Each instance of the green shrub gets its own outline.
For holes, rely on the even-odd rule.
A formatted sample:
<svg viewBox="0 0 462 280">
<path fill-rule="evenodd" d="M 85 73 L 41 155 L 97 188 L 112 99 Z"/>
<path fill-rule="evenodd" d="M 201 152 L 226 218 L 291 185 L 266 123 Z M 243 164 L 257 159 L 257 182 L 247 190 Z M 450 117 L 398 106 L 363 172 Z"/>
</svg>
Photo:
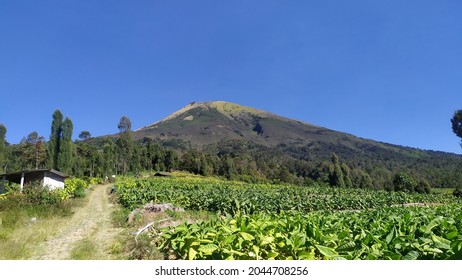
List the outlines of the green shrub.
<svg viewBox="0 0 462 280">
<path fill-rule="evenodd" d="M 458 188 L 453 191 L 453 195 L 459 198 L 462 198 L 462 188 L 460 187 Z"/>
<path fill-rule="evenodd" d="M 394 190 L 397 191 L 410 192 L 414 192 L 415 189 L 417 185 L 416 181 L 408 174 L 403 172 L 400 172 L 395 175 L 393 180 Z"/>
<path fill-rule="evenodd" d="M 417 184 L 415 188 L 415 191 L 419 193 L 425 193 L 429 194 L 431 192 L 431 188 L 430 184 L 427 180 L 423 179 L 421 179 Z"/>
<path fill-rule="evenodd" d="M 61 196 L 62 200 L 66 200 L 72 197 L 77 197 L 82 198 L 80 197 L 85 197 L 85 189 L 90 186 L 89 185 L 85 180 L 78 178 L 73 178 L 69 179 L 65 179 L 65 187 L 63 191 L 61 192 Z"/>
<path fill-rule="evenodd" d="M 96 185 L 104 183 L 103 179 L 102 178 L 98 178 L 94 177 L 92 178 L 91 178 L 88 180 L 90 185 Z"/>
<path fill-rule="evenodd" d="M 76 198 L 81 198 L 85 197 L 86 193 L 85 195 L 85 188 L 83 186 L 79 185 L 74 191 L 73 196 Z"/>
<path fill-rule="evenodd" d="M 38 182 L 33 182 L 24 186 L 23 191 L 24 196 L 26 202 L 33 204 L 52 205 L 56 205 L 61 202 L 61 198 L 59 194 L 44 187 Z"/>
</svg>

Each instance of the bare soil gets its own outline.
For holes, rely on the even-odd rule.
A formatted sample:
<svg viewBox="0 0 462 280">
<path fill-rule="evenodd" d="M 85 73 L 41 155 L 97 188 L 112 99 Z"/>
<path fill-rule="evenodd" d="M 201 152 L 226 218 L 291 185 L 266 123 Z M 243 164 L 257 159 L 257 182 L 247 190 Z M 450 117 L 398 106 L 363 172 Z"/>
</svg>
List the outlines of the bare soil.
<svg viewBox="0 0 462 280">
<path fill-rule="evenodd" d="M 83 240 L 88 240 L 95 245 L 92 249 L 91 256 L 92 259 L 111 259 L 110 246 L 114 238 L 120 231 L 111 224 L 111 219 L 112 205 L 109 200 L 108 189 L 112 186 L 104 185 L 99 185 L 87 194 L 89 199 L 87 204 L 83 207 L 77 209 L 70 219 L 63 223 L 59 231 L 51 236 L 35 250 L 35 254 L 32 255 L 31 259 L 48 260 L 54 260 L 71 259 L 71 251 Z"/>
</svg>

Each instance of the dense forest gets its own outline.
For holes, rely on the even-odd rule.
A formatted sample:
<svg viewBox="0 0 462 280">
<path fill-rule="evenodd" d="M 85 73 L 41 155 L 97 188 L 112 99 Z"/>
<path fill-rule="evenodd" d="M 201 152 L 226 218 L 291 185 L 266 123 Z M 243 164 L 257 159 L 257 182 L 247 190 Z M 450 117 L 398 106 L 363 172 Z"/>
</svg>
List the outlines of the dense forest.
<svg viewBox="0 0 462 280">
<path fill-rule="evenodd" d="M 28 169 L 53 168 L 74 176 L 109 178 L 113 175 L 131 174 L 135 175 L 147 170 L 161 171 L 182 170 L 201 175 L 224 177 L 231 180 L 240 180 L 248 182 L 282 182 L 300 185 L 308 185 L 314 182 L 324 183 L 332 186 L 381 189 L 412 192 L 429 192 L 431 188 L 459 188 L 462 184 L 462 161 L 460 156 L 441 152 L 423 151 L 406 147 L 406 153 L 366 145 L 361 149 L 370 151 L 375 156 L 367 156 L 339 145 L 316 143 L 302 147 L 283 144 L 273 147 L 269 147 L 249 141 L 237 140 L 222 141 L 201 147 L 193 146 L 186 141 L 153 139 L 146 137 L 136 140 L 132 137 L 131 122 L 129 118 L 123 116 L 117 125 L 119 133 L 113 136 L 92 138 L 90 131 L 79 132 L 78 140 L 73 140 L 73 123 L 58 110 L 52 115 L 51 133 L 48 141 L 36 132 L 32 132 L 18 144 L 12 145 L 6 142 L 5 137 L 8 128 L 0 124 L 0 166 L 5 173 Z"/>
</svg>

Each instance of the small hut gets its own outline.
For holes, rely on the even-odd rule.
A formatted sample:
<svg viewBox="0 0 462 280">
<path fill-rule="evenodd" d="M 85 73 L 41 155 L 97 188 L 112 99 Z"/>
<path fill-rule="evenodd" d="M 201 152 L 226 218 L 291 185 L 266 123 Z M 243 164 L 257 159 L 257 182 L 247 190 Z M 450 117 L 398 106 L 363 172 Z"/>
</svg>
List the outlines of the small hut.
<svg viewBox="0 0 462 280">
<path fill-rule="evenodd" d="M 10 173 L 0 175 L 0 177 L 2 180 L 0 187 L 0 194 L 5 192 L 5 182 L 7 181 L 17 183 L 20 185 L 20 191 L 22 192 L 24 185 L 36 181 L 40 182 L 41 186 L 46 187 L 51 190 L 59 188 L 64 189 L 64 180 L 69 176 L 59 171 L 52 169 L 38 169 L 36 170 L 26 170 Z"/>
<path fill-rule="evenodd" d="M 157 172 L 153 175 L 156 177 L 172 177 L 172 174 L 167 172 Z"/>
</svg>

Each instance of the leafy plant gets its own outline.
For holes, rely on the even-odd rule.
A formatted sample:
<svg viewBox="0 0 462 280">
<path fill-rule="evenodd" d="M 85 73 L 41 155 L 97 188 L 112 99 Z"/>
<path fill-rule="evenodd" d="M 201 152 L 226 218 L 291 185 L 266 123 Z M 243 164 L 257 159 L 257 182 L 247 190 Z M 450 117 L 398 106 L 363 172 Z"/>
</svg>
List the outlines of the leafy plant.
<svg viewBox="0 0 462 280">
<path fill-rule="evenodd" d="M 399 207 L 354 213 L 319 212 L 307 214 L 296 213 L 264 214 L 228 216 L 195 224 L 183 224 L 177 227 L 164 230 L 158 245 L 165 252 L 173 252 L 178 258 L 187 259 L 318 259 L 462 259 L 462 241 L 461 204 L 433 208 Z"/>
<path fill-rule="evenodd" d="M 414 202 L 439 203 L 444 203 L 457 201 L 453 196 L 447 195 L 421 194 L 399 192 L 393 193 L 364 189 L 340 188 L 332 188 L 315 185 L 307 187 L 284 185 L 256 184 L 250 184 L 239 182 L 197 178 L 159 178 L 141 179 L 125 178 L 116 183 L 116 190 L 119 197 L 119 201 L 124 207 L 132 209 L 151 201 L 158 203 L 169 202 L 190 210 L 204 210 L 215 212 L 234 214 L 242 212 L 249 214 L 263 212 L 269 213 L 293 210 L 303 212 L 308 212 L 322 210 L 360 210 L 378 208 Z"/>
</svg>

